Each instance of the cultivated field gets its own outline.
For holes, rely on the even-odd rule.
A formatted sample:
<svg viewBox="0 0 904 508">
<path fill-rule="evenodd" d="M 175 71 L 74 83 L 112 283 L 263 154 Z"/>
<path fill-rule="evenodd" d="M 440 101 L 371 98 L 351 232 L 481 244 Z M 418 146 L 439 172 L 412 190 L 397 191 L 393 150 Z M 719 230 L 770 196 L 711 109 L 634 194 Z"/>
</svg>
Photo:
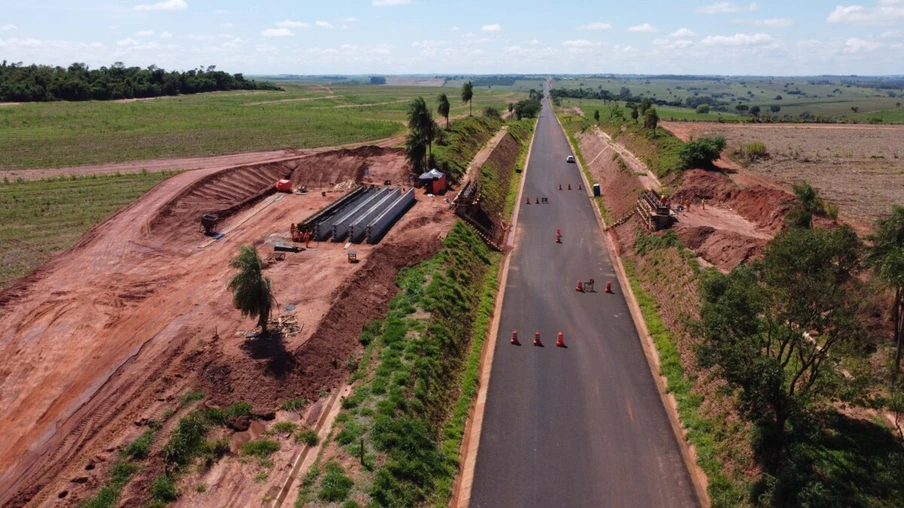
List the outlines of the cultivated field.
<svg viewBox="0 0 904 508">
<path fill-rule="evenodd" d="M 0 163 L 0 170 L 47 168 L 166 158 L 217 155 L 237 152 L 332 146 L 382 139 L 403 133 L 407 102 L 421 95 L 433 106 L 440 89 L 434 87 L 349 86 L 284 84 L 285 92 L 237 92 L 202 94 L 142 101 L 111 102 L 35 103 L 0 107 L 0 153 L 5 154 Z M 503 111 L 508 103 L 522 99 L 524 93 L 498 90 L 480 90 L 474 95 L 473 112 L 478 115 L 486 106 L 492 105 Z M 457 91 L 448 90 L 453 116 L 466 115 L 469 107 L 460 101 Z"/>
<path fill-rule="evenodd" d="M 813 116 L 827 116 L 864 121 L 874 118 L 886 122 L 904 121 L 904 111 L 899 105 L 904 99 L 904 91 L 879 89 L 853 85 L 842 84 L 840 78 L 819 78 L 821 84 L 810 84 L 815 78 L 784 78 L 734 77 L 715 79 L 672 79 L 569 77 L 556 79 L 555 86 L 559 88 L 581 88 L 595 90 L 607 90 L 617 95 L 622 87 L 628 88 L 632 94 L 664 100 L 686 99 L 695 96 L 712 96 L 731 103 L 730 109 L 741 103 L 750 106 L 759 105 L 765 113 L 773 104 L 781 108 L 779 114 L 797 118 L 805 112 Z M 688 107 L 689 119 L 697 118 Z"/>
<path fill-rule="evenodd" d="M 749 165 L 746 170 L 767 176 L 785 184 L 807 181 L 822 192 L 823 196 L 840 207 L 841 214 L 863 224 L 889 212 L 891 204 L 904 204 L 904 128 L 896 126 L 801 125 L 749 124 L 739 125 L 711 123 L 677 123 L 665 122 L 661 124 L 683 140 L 708 135 L 722 135 L 727 139 L 729 153 L 741 144 L 756 141 L 765 143 L 770 157 Z"/>
</svg>

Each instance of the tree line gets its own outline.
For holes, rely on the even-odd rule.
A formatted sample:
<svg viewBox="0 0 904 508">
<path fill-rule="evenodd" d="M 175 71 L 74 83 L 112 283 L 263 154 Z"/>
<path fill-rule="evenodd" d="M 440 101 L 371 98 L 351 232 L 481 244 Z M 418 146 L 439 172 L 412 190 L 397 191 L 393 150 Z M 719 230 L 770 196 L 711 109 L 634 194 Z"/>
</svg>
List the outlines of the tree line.
<svg viewBox="0 0 904 508">
<path fill-rule="evenodd" d="M 20 63 L 8 63 L 4 60 L 0 66 L 0 102 L 26 102 L 108 100 L 171 96 L 216 91 L 239 90 L 282 90 L 271 83 L 248 80 L 241 74 L 231 74 L 216 70 L 215 65 L 182 72 L 165 70 L 154 65 L 147 68 L 127 67 L 119 61 L 110 66 L 91 70 L 85 63 L 73 63 L 68 68 L 39 65 L 24 66 Z"/>
</svg>

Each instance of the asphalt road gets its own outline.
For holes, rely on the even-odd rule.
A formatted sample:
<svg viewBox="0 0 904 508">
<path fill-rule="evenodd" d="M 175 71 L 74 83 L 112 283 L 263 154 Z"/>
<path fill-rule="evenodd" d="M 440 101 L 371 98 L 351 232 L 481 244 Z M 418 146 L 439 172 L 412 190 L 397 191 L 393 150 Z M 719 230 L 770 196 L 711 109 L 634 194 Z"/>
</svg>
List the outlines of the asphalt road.
<svg viewBox="0 0 904 508">
<path fill-rule="evenodd" d="M 694 490 L 602 238 L 587 193 L 576 189 L 581 181 L 578 166 L 564 162 L 571 150 L 546 101 L 538 124 L 522 198 L 529 197 L 532 204 L 521 204 L 515 249 L 509 269 L 470 502 L 471 508 L 536 507 L 698 507 Z M 597 293 L 575 292 L 577 279 L 595 279 Z M 509 345 L 511 330 L 518 330 L 522 347 Z M 554 346 L 558 331 L 564 332 L 567 349 Z M 534 331 L 540 331 L 544 348 L 532 346 Z M 606 281 L 611 281 L 615 295 L 603 293 Z M 556 229 L 561 228 L 563 244 L 555 244 Z M 548 198 L 548 204 L 534 204 L 535 198 Z"/>
</svg>

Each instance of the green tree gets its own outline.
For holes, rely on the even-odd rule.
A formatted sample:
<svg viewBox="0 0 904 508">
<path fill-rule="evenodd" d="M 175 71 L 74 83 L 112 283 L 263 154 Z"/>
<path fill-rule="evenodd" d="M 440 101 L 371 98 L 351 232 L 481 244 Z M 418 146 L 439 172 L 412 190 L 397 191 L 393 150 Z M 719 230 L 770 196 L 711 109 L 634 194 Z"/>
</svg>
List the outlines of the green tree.
<svg viewBox="0 0 904 508">
<path fill-rule="evenodd" d="M 636 103 L 632 102 L 627 102 L 625 106 L 629 109 L 631 110 L 631 117 L 634 121 L 636 124 L 640 115 L 639 112 L 639 107 Z"/>
<path fill-rule="evenodd" d="M 696 113 L 701 114 L 708 114 L 710 111 L 710 105 L 708 104 L 700 104 L 696 109 Z"/>
<path fill-rule="evenodd" d="M 773 113 L 777 113 L 781 111 L 781 106 L 777 105 L 771 105 L 770 107 L 770 111 Z"/>
<path fill-rule="evenodd" d="M 658 124 L 660 120 L 658 113 L 655 107 L 650 107 L 652 108 L 647 109 L 643 116 L 645 129 L 651 129 L 655 134 Z"/>
<path fill-rule="evenodd" d="M 679 155 L 683 169 L 700 168 L 707 168 L 712 166 L 712 163 L 720 157 L 721 151 L 725 149 L 726 143 L 725 137 L 720 136 L 715 137 L 703 137 L 696 140 L 692 140 L 684 144 L 679 151 Z"/>
<path fill-rule="evenodd" d="M 749 106 L 742 104 L 740 104 L 735 107 L 739 114 L 744 115 L 749 110 Z"/>
<path fill-rule="evenodd" d="M 230 267 L 239 271 L 229 280 L 228 288 L 233 294 L 233 306 L 240 311 L 244 317 L 257 318 L 261 331 L 262 336 L 267 334 L 267 325 L 271 310 L 276 303 L 271 290 L 271 281 L 262 274 L 263 262 L 254 247 L 248 246 L 240 246 L 238 255 L 230 261 Z"/>
<path fill-rule="evenodd" d="M 439 115 L 445 118 L 446 122 L 446 129 L 449 130 L 449 118 L 451 106 L 447 96 L 444 92 L 438 96 L 437 102 L 438 101 L 437 111 Z"/>
<path fill-rule="evenodd" d="M 409 139 L 406 139 L 406 152 L 415 170 L 426 167 L 427 161 L 432 153 L 432 143 L 439 130 L 425 101 L 422 97 L 418 97 L 409 102 L 408 115 Z M 423 160 L 418 159 L 414 156 L 420 156 Z"/>
<path fill-rule="evenodd" d="M 848 225 L 835 229 L 790 229 L 780 233 L 765 251 L 763 259 L 748 266 L 742 264 L 726 276 L 712 269 L 706 273 L 701 284 L 701 317 L 697 324 L 703 340 L 697 352 L 702 366 L 714 369 L 732 387 L 737 389 L 742 409 L 748 418 L 772 432 L 781 444 L 788 420 L 805 413 L 813 404 L 835 395 L 843 379 L 840 364 L 844 358 L 859 352 L 864 334 L 857 316 L 858 296 L 855 290 L 860 244 L 855 232 Z"/>
<path fill-rule="evenodd" d="M 754 106 L 750 108 L 750 113 L 756 120 L 761 112 L 761 108 L 758 106 Z"/>
<path fill-rule="evenodd" d="M 513 113 L 514 107 L 514 103 L 509 102 L 507 108 L 509 113 Z"/>
<path fill-rule="evenodd" d="M 599 122 L 600 118 L 600 114 L 598 108 L 594 113 L 594 120 L 597 122 Z"/>
<path fill-rule="evenodd" d="M 648 110 L 652 107 L 652 101 L 648 98 L 644 98 L 641 103 L 640 108 L 640 112 L 641 116 L 644 116 Z"/>
<path fill-rule="evenodd" d="M 894 205 L 890 216 L 876 221 L 874 232 L 867 238 L 871 245 L 867 250 L 866 263 L 874 269 L 877 276 L 893 290 L 894 338 L 896 344 L 895 365 L 899 367 L 894 371 L 897 378 L 901 362 L 902 348 L 904 341 L 904 206 Z"/>
<path fill-rule="evenodd" d="M 487 118 L 501 119 L 501 115 L 499 111 L 495 107 L 491 106 L 486 106 L 483 111 L 483 116 Z"/>
<path fill-rule="evenodd" d="M 793 227 L 807 229 L 812 227 L 812 219 L 813 215 L 826 216 L 826 205 L 823 199 L 819 195 L 818 190 L 814 188 L 806 182 L 801 182 L 793 185 L 793 192 L 796 198 L 795 206 L 791 209 L 786 217 L 786 221 Z"/>
<path fill-rule="evenodd" d="M 461 96 L 462 102 L 465 102 L 469 104 L 469 116 L 472 116 L 471 112 L 471 108 L 473 96 L 473 83 L 469 80 L 463 84 L 461 91 Z"/>
</svg>

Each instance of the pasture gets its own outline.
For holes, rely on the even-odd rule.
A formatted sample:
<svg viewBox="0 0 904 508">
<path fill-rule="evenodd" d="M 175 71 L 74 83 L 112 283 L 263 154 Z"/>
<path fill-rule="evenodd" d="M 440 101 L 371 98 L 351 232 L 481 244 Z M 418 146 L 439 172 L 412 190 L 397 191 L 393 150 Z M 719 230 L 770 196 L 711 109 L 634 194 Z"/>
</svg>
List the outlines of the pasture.
<svg viewBox="0 0 904 508">
<path fill-rule="evenodd" d="M 251 151 L 332 146 L 377 140 L 404 133 L 408 101 L 422 95 L 434 109 L 437 94 L 444 92 L 450 96 L 452 117 L 468 115 L 468 105 L 461 102 L 457 91 L 431 87 L 407 87 L 280 83 L 286 91 L 224 92 L 135 101 L 95 101 L 17 104 L 0 107 L 0 153 L 5 154 L 0 163 L 0 170 L 50 168 L 165 158 L 215 155 Z M 473 114 L 480 114 L 485 106 L 493 106 L 504 112 L 508 103 L 520 100 L 525 94 L 512 91 L 479 89 L 474 92 Z"/>
</svg>

